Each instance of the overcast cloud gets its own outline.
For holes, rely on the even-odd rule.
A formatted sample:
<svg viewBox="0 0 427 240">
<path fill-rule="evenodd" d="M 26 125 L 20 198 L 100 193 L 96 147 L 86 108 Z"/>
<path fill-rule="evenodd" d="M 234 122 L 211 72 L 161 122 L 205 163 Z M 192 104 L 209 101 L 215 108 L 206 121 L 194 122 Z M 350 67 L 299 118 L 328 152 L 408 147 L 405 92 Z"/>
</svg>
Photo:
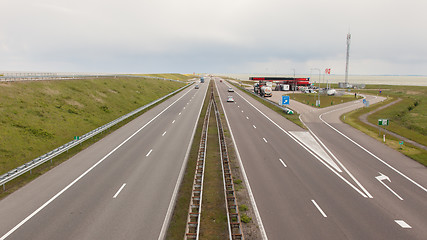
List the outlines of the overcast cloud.
<svg viewBox="0 0 427 240">
<path fill-rule="evenodd" d="M 346 35 L 350 29 L 352 36 L 350 51 L 350 74 L 380 74 L 427 75 L 427 0 L 328 0 L 324 1 L 312 0 L 142 0 L 0 0 L 0 71 L 98 72 L 119 73 L 145 73 L 160 72 L 201 73 L 290 73 L 294 67 L 299 74 L 308 73 L 311 68 L 332 68 L 332 73 L 345 74 Z"/>
</svg>

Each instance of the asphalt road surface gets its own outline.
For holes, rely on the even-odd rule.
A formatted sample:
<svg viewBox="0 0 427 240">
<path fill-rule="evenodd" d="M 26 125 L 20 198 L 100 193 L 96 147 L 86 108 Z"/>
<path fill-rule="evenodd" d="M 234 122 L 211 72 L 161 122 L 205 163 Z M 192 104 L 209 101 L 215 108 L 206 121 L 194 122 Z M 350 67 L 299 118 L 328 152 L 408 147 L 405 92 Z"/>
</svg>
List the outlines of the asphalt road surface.
<svg viewBox="0 0 427 240">
<path fill-rule="evenodd" d="M 179 179 L 182 173 L 209 82 L 208 78 L 206 83 L 199 84 L 200 89 L 195 89 L 193 85 L 159 105 L 47 173 L 0 201 L 0 239 L 151 239 L 160 239 L 165 232 L 178 186 Z"/>
<path fill-rule="evenodd" d="M 245 172 L 259 216 L 260 228 L 265 239 L 426 239 L 427 233 L 426 223 L 427 219 L 427 177 L 425 167 L 363 134 L 340 122 L 338 118 L 342 113 L 364 106 L 361 100 L 327 108 L 321 110 L 306 108 L 301 105 L 302 119 L 309 129 L 301 129 L 237 89 L 233 92 L 228 92 L 229 83 L 216 81 L 217 87 L 242 165 L 241 169 Z M 235 103 L 226 102 L 228 95 L 234 96 Z M 369 97 L 371 104 L 382 99 Z"/>
</svg>

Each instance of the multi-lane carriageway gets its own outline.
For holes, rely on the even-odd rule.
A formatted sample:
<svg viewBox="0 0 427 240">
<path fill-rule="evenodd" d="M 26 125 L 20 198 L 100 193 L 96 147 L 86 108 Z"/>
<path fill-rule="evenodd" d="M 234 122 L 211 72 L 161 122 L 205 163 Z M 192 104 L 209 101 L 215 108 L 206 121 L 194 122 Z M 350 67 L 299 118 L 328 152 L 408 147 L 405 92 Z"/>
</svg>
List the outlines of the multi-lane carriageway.
<svg viewBox="0 0 427 240">
<path fill-rule="evenodd" d="M 42 176 L 0 201 L 0 239 L 159 239 L 163 238 L 172 209 L 180 178 L 183 172 L 187 155 L 206 92 L 208 83 L 200 84 L 200 89 L 195 89 L 193 85 L 152 109 L 136 119 Z"/>
<path fill-rule="evenodd" d="M 339 114 L 364 105 L 358 101 L 319 110 L 308 109 L 301 117 L 309 130 L 302 129 L 285 120 L 266 107 L 235 88 L 235 93 L 227 93 L 229 83 L 217 81 L 217 87 L 232 134 L 258 211 L 264 237 L 270 239 L 427 239 L 427 175 L 424 167 L 349 127 L 338 120 Z M 225 102 L 227 95 L 233 95 L 235 103 Z M 371 103 L 378 100 L 372 97 Z"/>
<path fill-rule="evenodd" d="M 427 179 L 425 168 L 379 143 L 339 122 L 337 116 L 362 104 L 355 102 L 322 110 L 308 111 L 301 116 L 310 131 L 298 127 L 238 90 L 228 94 L 229 83 L 214 78 L 241 164 L 246 176 L 264 239 L 426 239 L 427 201 Z M 0 239 L 162 239 L 168 223 L 179 181 L 209 81 L 200 85 L 200 89 L 189 88 L 161 104 L 69 160 L 0 201 Z M 227 95 L 233 95 L 236 103 L 225 102 Z"/>
</svg>

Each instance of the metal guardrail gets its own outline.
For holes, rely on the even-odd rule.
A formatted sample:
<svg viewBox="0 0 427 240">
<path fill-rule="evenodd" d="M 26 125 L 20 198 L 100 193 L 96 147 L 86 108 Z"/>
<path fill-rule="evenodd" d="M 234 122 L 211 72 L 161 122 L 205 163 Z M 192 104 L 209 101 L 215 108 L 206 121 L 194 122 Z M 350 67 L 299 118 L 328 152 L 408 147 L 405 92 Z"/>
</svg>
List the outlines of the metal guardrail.
<svg viewBox="0 0 427 240">
<path fill-rule="evenodd" d="M 241 220 L 237 200 L 235 195 L 235 191 L 232 173 L 231 171 L 226 142 L 219 112 L 215 100 L 213 100 L 214 107 L 218 129 L 219 140 L 221 161 L 223 180 L 225 198 L 229 233 L 229 240 L 244 240 L 244 236 L 242 231 Z"/>
<path fill-rule="evenodd" d="M 207 141 L 207 135 L 209 122 L 210 112 L 212 105 L 212 97 L 207 108 L 207 113 L 205 116 L 204 123 L 202 129 L 202 134 L 199 147 L 195 173 L 192 189 L 191 199 L 188 214 L 184 239 L 199 239 L 200 227 L 200 220 L 203 192 L 205 161 Z"/>
<path fill-rule="evenodd" d="M 81 136 L 78 140 L 74 140 L 67 143 L 49 152 L 6 173 L 0 176 L 0 185 L 3 185 L 3 190 L 5 190 L 5 184 L 10 181 L 29 171 L 61 154 L 65 152 L 79 144 L 104 131 L 118 123 L 126 119 L 159 102 L 192 85 L 192 83 L 188 83 L 187 85 L 158 99 L 139 108 L 110 122 L 87 133 Z"/>
</svg>

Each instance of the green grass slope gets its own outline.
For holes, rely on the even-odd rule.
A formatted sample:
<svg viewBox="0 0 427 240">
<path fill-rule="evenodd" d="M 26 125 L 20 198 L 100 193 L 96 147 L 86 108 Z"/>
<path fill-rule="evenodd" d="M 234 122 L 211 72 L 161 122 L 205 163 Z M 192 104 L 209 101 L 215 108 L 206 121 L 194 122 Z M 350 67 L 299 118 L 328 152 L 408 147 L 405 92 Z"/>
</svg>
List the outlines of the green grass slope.
<svg viewBox="0 0 427 240">
<path fill-rule="evenodd" d="M 0 175 L 72 140 L 74 136 L 79 136 L 107 123 L 185 85 L 181 83 L 153 79 L 137 78 L 101 78 L 97 79 L 72 80 L 50 81 L 36 81 L 22 82 L 0 83 Z"/>
</svg>

